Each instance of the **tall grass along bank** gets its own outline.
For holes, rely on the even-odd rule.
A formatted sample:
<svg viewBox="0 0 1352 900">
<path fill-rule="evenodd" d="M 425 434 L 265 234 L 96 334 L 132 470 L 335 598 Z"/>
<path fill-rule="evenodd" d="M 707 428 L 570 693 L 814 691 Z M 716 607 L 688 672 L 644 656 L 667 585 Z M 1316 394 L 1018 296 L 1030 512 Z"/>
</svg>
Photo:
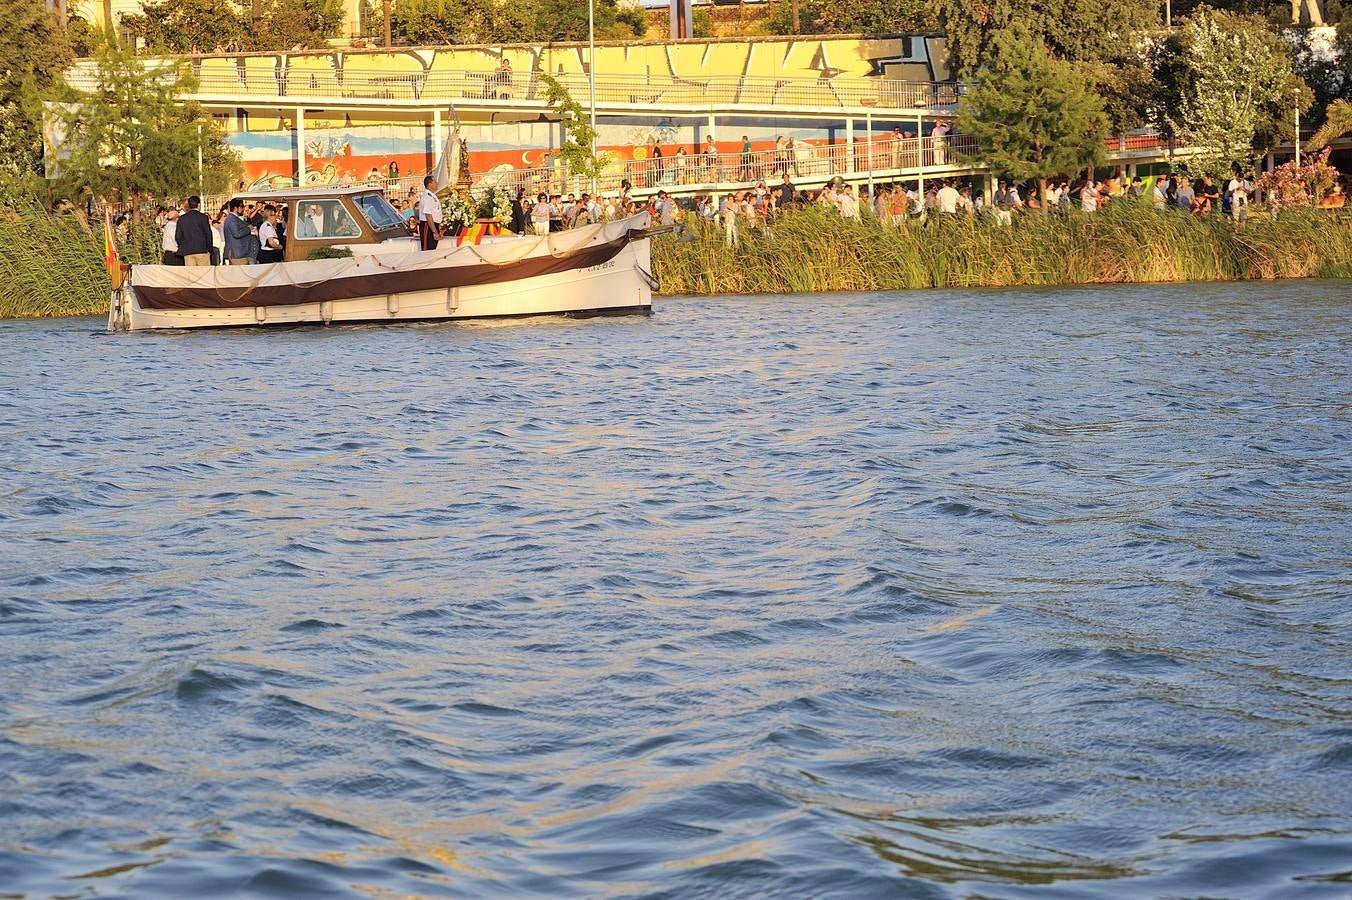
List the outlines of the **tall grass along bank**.
<svg viewBox="0 0 1352 900">
<path fill-rule="evenodd" d="M 1025 214 L 1006 227 L 985 219 L 935 216 L 926 224 L 908 222 L 900 229 L 882 227 L 875 220 L 845 221 L 829 209 L 814 207 L 784 213 L 765 228 L 741 228 L 739 247 L 727 247 L 722 229 L 695 223 L 685 237 L 660 236 L 653 241 L 654 269 L 666 294 L 813 293 L 846 290 L 1232 280 L 1352 276 L 1352 218 L 1318 210 L 1290 211 L 1275 217 L 1257 214 L 1240 227 L 1218 216 L 1202 220 L 1176 212 L 1133 207 L 1110 208 L 1090 215 L 1079 213 Z M 0 318 L 104 314 L 109 281 L 103 267 L 101 227 L 76 213 L 52 215 L 34 207 L 0 213 Z M 119 251 L 130 262 L 157 262 L 159 244 L 156 229 L 145 223 L 134 227 Z"/>
<path fill-rule="evenodd" d="M 772 220 L 768 228 L 740 228 L 738 247 L 728 247 L 721 227 L 701 224 L 691 228 L 692 240 L 669 239 L 654 241 L 654 270 L 667 294 L 787 293 L 961 287 L 1039 286 L 1069 284 L 1169 282 L 1352 276 L 1352 219 L 1318 210 L 1290 211 L 1279 216 L 1255 215 L 1240 226 L 1216 215 L 1203 220 L 1173 210 L 1121 206 L 1092 213 L 1027 213 L 1006 227 L 984 218 L 933 216 L 926 225 L 910 220 L 899 229 L 881 226 L 876 220 L 844 221 L 832 210 L 816 207 L 794 211 Z"/>
<path fill-rule="evenodd" d="M 29 207 L 17 209 L 0 209 L 0 313 L 0 318 L 37 317 L 107 314 L 110 285 L 103 257 L 102 223 L 89 223 L 81 213 L 50 214 L 39 208 Z M 158 262 L 159 237 L 151 225 L 135 226 L 119 251 L 128 262 Z"/>
</svg>

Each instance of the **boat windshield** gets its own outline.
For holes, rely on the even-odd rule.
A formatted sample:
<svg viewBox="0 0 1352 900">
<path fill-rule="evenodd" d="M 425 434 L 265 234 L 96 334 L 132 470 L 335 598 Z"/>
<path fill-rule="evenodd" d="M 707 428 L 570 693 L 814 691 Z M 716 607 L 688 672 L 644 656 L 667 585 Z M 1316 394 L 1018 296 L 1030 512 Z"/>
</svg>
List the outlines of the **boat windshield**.
<svg viewBox="0 0 1352 900">
<path fill-rule="evenodd" d="M 402 227 L 403 221 L 398 213 L 382 194 L 376 193 L 358 195 L 355 199 L 358 207 L 373 229 L 378 231 L 386 229 Z"/>
</svg>

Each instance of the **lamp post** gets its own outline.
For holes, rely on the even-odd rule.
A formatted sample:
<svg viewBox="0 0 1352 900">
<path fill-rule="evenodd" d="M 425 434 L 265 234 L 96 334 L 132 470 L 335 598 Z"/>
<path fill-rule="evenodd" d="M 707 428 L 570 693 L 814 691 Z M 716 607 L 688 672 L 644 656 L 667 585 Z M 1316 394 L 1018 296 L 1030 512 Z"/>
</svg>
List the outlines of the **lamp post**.
<svg viewBox="0 0 1352 900">
<path fill-rule="evenodd" d="M 875 196 L 875 189 L 873 172 L 874 166 L 874 152 L 872 118 L 872 109 L 876 102 L 876 98 L 863 98 L 860 102 L 866 109 L 866 148 L 868 172 L 868 182 L 870 199 Z"/>
<path fill-rule="evenodd" d="M 925 210 L 924 202 L 925 194 L 924 178 L 925 154 L 923 128 L 923 117 L 924 111 L 927 107 L 927 103 L 922 99 L 914 102 L 917 118 L 917 146 L 918 188 L 917 192 L 922 218 Z"/>
<path fill-rule="evenodd" d="M 1299 107 L 1295 107 L 1295 132 L 1294 136 L 1295 158 L 1295 164 L 1297 168 L 1300 166 L 1301 152 L 1300 115 Z"/>
</svg>

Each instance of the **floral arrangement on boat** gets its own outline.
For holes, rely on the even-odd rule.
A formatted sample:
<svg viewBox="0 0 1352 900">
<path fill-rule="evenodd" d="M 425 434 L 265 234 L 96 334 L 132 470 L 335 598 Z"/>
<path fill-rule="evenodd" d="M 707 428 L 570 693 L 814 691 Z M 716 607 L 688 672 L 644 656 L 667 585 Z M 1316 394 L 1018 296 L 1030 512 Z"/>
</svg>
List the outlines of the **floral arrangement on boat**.
<svg viewBox="0 0 1352 900">
<path fill-rule="evenodd" d="M 490 222 L 500 225 L 507 225 L 511 222 L 513 201 L 508 191 L 500 186 L 494 186 L 486 189 L 480 196 L 477 203 L 477 214 L 479 222 Z"/>
<path fill-rule="evenodd" d="M 442 201 L 442 227 L 447 234 L 459 234 L 475 222 L 477 218 L 477 210 L 461 192 L 457 191 L 445 196 Z"/>
</svg>

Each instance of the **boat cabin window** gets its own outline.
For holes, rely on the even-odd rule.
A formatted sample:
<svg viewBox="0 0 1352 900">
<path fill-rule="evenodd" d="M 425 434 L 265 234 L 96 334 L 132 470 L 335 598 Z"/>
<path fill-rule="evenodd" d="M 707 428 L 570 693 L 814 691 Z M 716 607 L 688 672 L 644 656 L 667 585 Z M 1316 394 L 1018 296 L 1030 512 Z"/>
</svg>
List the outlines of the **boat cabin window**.
<svg viewBox="0 0 1352 900">
<path fill-rule="evenodd" d="M 377 231 L 393 228 L 399 228 L 403 227 L 403 221 L 398 213 L 382 194 L 375 193 L 357 195 L 355 199 L 358 207 L 373 229 Z"/>
<path fill-rule="evenodd" d="M 340 201 L 333 199 L 319 199 L 298 201 L 297 218 L 292 228 L 296 239 L 320 239 L 360 237 L 361 233 L 360 229 Z"/>
</svg>

